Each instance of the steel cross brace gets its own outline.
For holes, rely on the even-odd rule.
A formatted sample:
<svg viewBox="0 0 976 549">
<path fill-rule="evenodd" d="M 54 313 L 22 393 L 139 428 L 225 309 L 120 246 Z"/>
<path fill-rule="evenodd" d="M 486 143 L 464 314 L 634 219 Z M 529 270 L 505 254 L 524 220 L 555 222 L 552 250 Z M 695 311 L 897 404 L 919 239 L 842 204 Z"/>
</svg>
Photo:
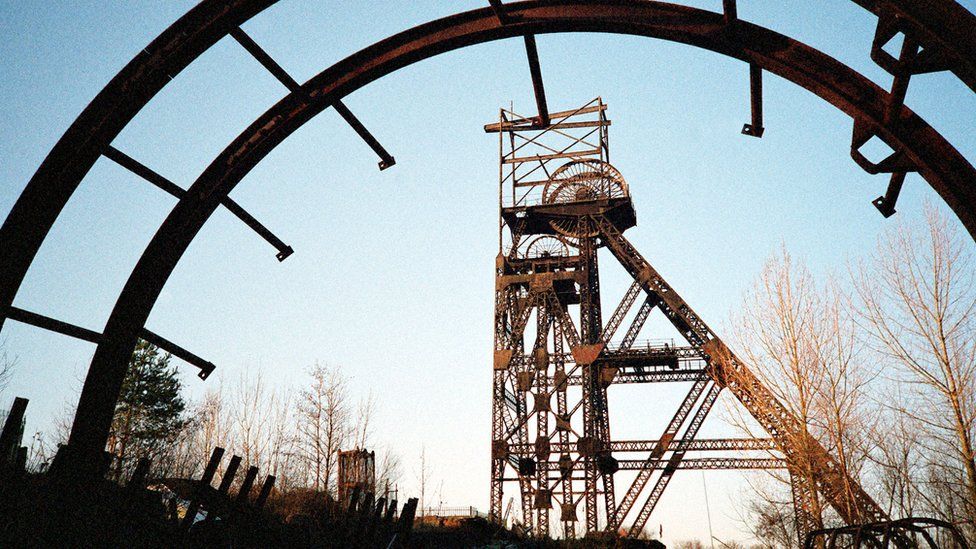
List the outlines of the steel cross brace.
<svg viewBox="0 0 976 549">
<path fill-rule="evenodd" d="M 671 444 L 676 448 L 680 448 L 687 452 L 736 451 L 776 451 L 777 447 L 772 439 L 735 438 L 731 439 L 693 439 L 682 438 L 673 440 Z M 659 444 L 660 440 L 621 440 L 611 442 L 610 449 L 614 452 L 624 453 L 653 451 Z M 569 452 L 572 448 L 569 443 L 556 442 L 551 445 L 551 453 Z M 533 450 L 531 443 L 521 446 L 514 446 L 509 449 L 514 453 L 525 453 Z"/>
<path fill-rule="evenodd" d="M 178 199 L 185 197 L 186 191 L 168 179 L 121 151 L 110 145 L 101 154 L 117 164 Z M 276 256 L 279 261 L 283 261 L 293 253 L 293 249 L 285 243 L 228 196 L 222 199 L 221 204 L 275 248 L 279 251 Z"/>
<path fill-rule="evenodd" d="M 683 460 L 687 449 L 686 442 L 694 440 L 704 420 L 713 406 L 722 389 L 720 385 L 713 384 L 706 395 L 703 402 L 685 432 L 682 442 L 675 445 L 675 450 L 640 511 L 629 532 L 629 537 L 635 537 L 639 535 L 677 468 Z"/>
<path fill-rule="evenodd" d="M 678 431 L 683 424 L 706 387 L 711 380 L 703 372 L 695 382 L 668 424 L 654 449 L 644 463 L 638 474 L 625 494 L 613 517 L 608 517 L 607 532 L 613 532 L 617 530 L 633 506 L 641 492 L 649 480 L 657 464 L 668 450 Z"/>
<path fill-rule="evenodd" d="M 603 241 L 628 272 L 643 284 L 646 291 L 656 294 L 661 300 L 661 307 L 672 323 L 694 345 L 700 345 L 708 358 L 709 366 L 706 370 L 718 384 L 728 388 L 752 415 L 777 442 L 789 462 L 803 452 L 810 463 L 818 485 L 826 500 L 848 524 L 885 518 L 887 513 L 862 489 L 856 480 L 845 475 L 835 460 L 819 442 L 814 439 L 765 386 L 728 348 L 650 265 L 612 223 L 603 216 L 596 216 L 595 220 Z"/>
<path fill-rule="evenodd" d="M 303 87 L 296 81 L 262 48 L 242 29 L 238 27 L 230 31 L 230 35 L 269 72 L 292 93 L 301 92 Z M 335 110 L 381 159 L 378 164 L 381 171 L 395 165 L 395 159 L 378 141 L 361 122 L 345 105 L 342 101 L 337 99 L 331 104 Z"/>
<path fill-rule="evenodd" d="M 101 341 L 103 335 L 95 331 L 16 307 L 10 307 L 7 315 L 10 319 L 82 340 L 97 344 Z M 143 327 L 140 333 L 140 338 L 170 354 L 196 367 L 200 370 L 198 377 L 205 380 L 217 368 L 214 364 Z"/>
<path fill-rule="evenodd" d="M 641 283 L 634 281 L 602 331 L 602 340 L 605 345 L 609 344 L 613 336 L 623 321 L 635 301 L 642 290 Z"/>
</svg>

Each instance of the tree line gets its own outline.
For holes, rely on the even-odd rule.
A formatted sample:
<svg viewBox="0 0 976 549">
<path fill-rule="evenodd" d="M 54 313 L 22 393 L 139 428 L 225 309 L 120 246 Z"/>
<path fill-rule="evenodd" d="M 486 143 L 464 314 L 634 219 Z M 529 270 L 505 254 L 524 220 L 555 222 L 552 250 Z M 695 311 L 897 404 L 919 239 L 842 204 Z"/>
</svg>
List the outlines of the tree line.
<svg viewBox="0 0 976 549">
<path fill-rule="evenodd" d="M 260 373 L 245 371 L 230 385 L 220 383 L 209 389 L 197 402 L 187 402 L 182 395 L 182 385 L 170 355 L 141 340 L 134 351 L 118 402 L 107 449 L 113 458 L 108 477 L 120 481 L 129 477 L 141 457 L 151 460 L 153 478 L 199 478 L 214 447 L 223 447 L 228 455 L 242 456 L 242 467 L 257 466 L 262 473 L 276 476 L 275 492 L 279 495 L 312 491 L 337 497 L 338 450 L 362 448 L 376 451 L 376 491 L 394 490 L 401 476 L 401 465 L 398 455 L 374 439 L 373 424 L 377 403 L 372 394 L 357 401 L 351 396 L 347 378 L 340 367 L 316 364 L 306 370 L 306 385 L 298 391 L 280 390 L 269 385 Z M 50 464 L 58 445 L 66 442 L 72 414 L 64 414 L 57 422 L 54 445 L 35 436 L 31 450 L 31 469 L 40 471 Z"/>
<path fill-rule="evenodd" d="M 957 524 L 969 540 L 976 540 L 976 465 L 974 451 L 976 419 L 976 270 L 972 240 L 934 207 L 927 207 L 923 226 L 900 223 L 883 234 L 872 254 L 850 265 L 845 274 L 815 277 L 803 262 L 793 257 L 785 247 L 769 259 L 733 319 L 735 347 L 808 431 L 836 457 L 838 467 L 865 487 L 892 518 L 924 515 Z M 753 483 L 755 495 L 746 505 L 743 520 L 765 547 L 797 547 L 788 475 L 773 473 Z M 810 502 L 815 520 L 821 526 L 836 526 L 841 521 L 818 495 Z M 750 419 L 733 412 L 733 423 L 750 435 L 765 436 Z M 807 475 L 802 448 L 794 474 Z"/>
</svg>

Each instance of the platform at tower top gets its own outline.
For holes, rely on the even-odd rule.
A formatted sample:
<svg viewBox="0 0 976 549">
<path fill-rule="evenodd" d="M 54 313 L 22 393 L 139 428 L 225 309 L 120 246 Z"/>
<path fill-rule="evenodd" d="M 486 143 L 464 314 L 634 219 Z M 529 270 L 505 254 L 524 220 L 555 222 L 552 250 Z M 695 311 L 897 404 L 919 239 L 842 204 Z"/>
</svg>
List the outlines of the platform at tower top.
<svg viewBox="0 0 976 549">
<path fill-rule="evenodd" d="M 553 235 L 573 238 L 577 236 L 572 229 L 560 231 L 560 227 L 577 223 L 580 217 L 589 216 L 602 216 L 609 220 L 621 232 L 636 225 L 636 214 L 630 196 L 617 198 L 601 199 L 552 204 L 542 204 L 502 208 L 501 215 L 506 225 L 513 227 L 520 223 L 524 223 L 522 235 Z"/>
<path fill-rule="evenodd" d="M 587 217 L 603 216 L 622 232 L 636 224 L 636 216 L 627 184 L 620 172 L 610 164 L 607 105 L 598 97 L 575 109 L 551 113 L 548 124 L 543 124 L 539 117 L 524 116 L 511 109 L 500 109 L 498 122 L 485 125 L 485 132 L 499 134 L 499 202 L 502 224 L 524 236 L 533 235 L 553 235 L 570 240 L 588 236 Z"/>
</svg>

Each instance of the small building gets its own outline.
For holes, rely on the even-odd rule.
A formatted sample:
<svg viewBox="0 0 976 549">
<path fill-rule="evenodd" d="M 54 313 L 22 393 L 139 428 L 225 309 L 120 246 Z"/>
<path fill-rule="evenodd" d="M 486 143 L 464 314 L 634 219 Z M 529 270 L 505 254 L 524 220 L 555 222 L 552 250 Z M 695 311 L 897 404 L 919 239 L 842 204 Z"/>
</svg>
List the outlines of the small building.
<svg viewBox="0 0 976 549">
<path fill-rule="evenodd" d="M 338 496 L 340 501 L 345 501 L 358 488 L 360 493 L 375 493 L 376 486 L 375 473 L 375 452 L 357 448 L 338 452 Z"/>
</svg>

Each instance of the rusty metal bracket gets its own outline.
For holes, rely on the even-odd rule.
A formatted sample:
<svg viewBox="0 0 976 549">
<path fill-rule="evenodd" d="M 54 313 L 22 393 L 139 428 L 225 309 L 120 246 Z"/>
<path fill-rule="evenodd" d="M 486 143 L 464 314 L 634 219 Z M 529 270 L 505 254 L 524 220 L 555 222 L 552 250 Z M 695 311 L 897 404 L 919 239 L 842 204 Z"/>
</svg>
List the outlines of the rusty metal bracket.
<svg viewBox="0 0 976 549">
<path fill-rule="evenodd" d="M 510 17 L 501 0 L 489 0 L 489 4 L 500 24 L 506 25 L 512 22 L 511 15 Z"/>
<path fill-rule="evenodd" d="M 850 153 L 853 160 L 866 172 L 873 175 L 884 173 L 889 173 L 913 171 L 917 171 L 917 167 L 908 156 L 905 150 L 896 145 L 891 154 L 877 163 L 871 161 L 860 152 L 860 148 L 873 138 L 880 137 L 880 132 L 877 126 L 863 118 L 855 117 L 853 127 Z"/>
<path fill-rule="evenodd" d="M 17 321 L 64 335 L 97 344 L 101 341 L 101 333 L 81 327 L 25 310 L 15 307 L 10 307 L 7 316 L 9 319 Z"/>
<path fill-rule="evenodd" d="M 186 191 L 168 179 L 121 151 L 110 145 L 103 151 L 103 155 L 119 165 L 178 199 L 185 197 Z M 294 250 L 275 235 L 265 226 L 258 221 L 230 197 L 225 197 L 221 202 L 226 208 L 271 245 L 278 250 L 276 257 L 280 262 L 293 254 Z"/>
<path fill-rule="evenodd" d="M 884 13 L 879 16 L 878 25 L 872 45 L 871 57 L 876 63 L 893 76 L 891 88 L 883 113 L 883 124 L 889 128 L 900 123 L 898 116 L 903 107 L 912 74 L 920 72 L 916 62 L 919 58 L 919 45 L 912 32 L 900 28 L 899 22 L 895 17 Z M 906 171 L 918 170 L 912 163 L 907 162 L 903 151 L 897 151 L 878 164 L 871 164 L 858 152 L 854 159 L 865 170 L 872 173 L 870 168 L 891 174 L 886 193 L 871 202 L 886 219 L 896 213 L 895 205 L 906 177 Z M 857 149 L 873 136 L 871 130 L 862 122 L 859 129 L 856 117 L 852 147 L 859 142 Z M 882 48 L 900 31 L 903 35 L 903 40 L 898 58 L 894 58 Z M 928 61 L 922 61 L 927 69 L 942 65 L 936 60 L 942 59 L 941 54 L 928 52 Z"/>
<path fill-rule="evenodd" d="M 391 155 L 388 152 L 349 109 L 345 105 L 341 100 L 336 100 L 332 105 L 337 112 L 381 159 L 378 165 L 380 170 L 384 170 L 396 164 L 395 158 Z"/>
<path fill-rule="evenodd" d="M 901 32 L 906 42 L 917 43 L 917 33 L 911 29 L 905 20 L 888 11 L 882 11 L 879 15 L 875 34 L 872 41 L 870 57 L 879 66 L 891 74 L 895 75 L 902 72 L 910 74 L 919 74 L 944 71 L 952 69 L 952 64 L 943 48 L 935 43 L 926 44 L 923 50 L 915 57 L 906 63 L 903 58 L 897 58 L 886 51 L 883 47 Z"/>
<path fill-rule="evenodd" d="M 205 380 L 216 368 L 214 364 L 200 357 L 178 345 L 156 334 L 145 328 L 141 330 L 141 338 L 192 365 L 200 369 L 198 377 Z"/>
<path fill-rule="evenodd" d="M 102 342 L 102 334 L 92 330 L 29 311 L 11 306 L 8 311 L 7 318 L 60 334 L 97 344 Z M 214 364 L 143 327 L 140 334 L 141 339 L 190 364 L 200 369 L 198 377 L 206 380 L 216 367 Z"/>
<path fill-rule="evenodd" d="M 751 122 L 743 125 L 742 134 L 751 136 L 761 138 L 764 132 L 763 121 L 762 76 L 763 71 L 761 67 L 755 64 L 749 64 L 750 86 L 751 110 Z"/>
<path fill-rule="evenodd" d="M 302 93 L 302 86 L 292 77 L 262 48 L 242 29 L 238 27 L 230 31 L 230 35 L 267 70 L 292 93 Z M 381 159 L 378 164 L 380 171 L 395 165 L 395 159 L 388 152 L 349 109 L 345 105 L 342 101 L 337 99 L 332 106 L 338 113 Z"/>
<path fill-rule="evenodd" d="M 534 93 L 538 111 L 538 125 L 541 127 L 548 127 L 551 121 L 548 109 L 544 86 L 539 59 L 535 35 L 531 34 L 524 35 L 525 46 L 532 80 Z"/>
<path fill-rule="evenodd" d="M 886 218 L 891 217 L 896 211 L 895 206 L 906 176 L 906 172 L 896 172 L 891 174 L 891 178 L 885 194 L 877 198 L 872 202 L 882 215 Z"/>
</svg>

